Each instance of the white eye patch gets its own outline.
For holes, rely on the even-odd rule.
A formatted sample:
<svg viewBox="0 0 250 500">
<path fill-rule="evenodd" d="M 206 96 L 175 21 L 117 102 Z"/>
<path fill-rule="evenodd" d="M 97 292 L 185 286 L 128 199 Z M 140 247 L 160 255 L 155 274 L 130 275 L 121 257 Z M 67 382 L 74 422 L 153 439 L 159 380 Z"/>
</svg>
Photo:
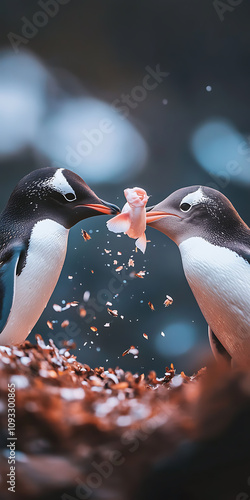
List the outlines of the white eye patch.
<svg viewBox="0 0 250 500">
<path fill-rule="evenodd" d="M 208 199 L 204 194 L 201 187 L 196 191 L 191 193 L 190 193 L 183 198 L 180 205 L 184 204 L 185 203 L 192 205 L 190 206 L 196 205 Z"/>
<path fill-rule="evenodd" d="M 56 171 L 52 178 L 44 182 L 43 185 L 45 185 L 62 194 L 67 200 L 66 194 L 71 193 L 74 197 L 73 199 L 73 196 L 71 201 L 72 201 L 76 198 L 76 194 L 72 187 L 70 185 L 67 180 L 63 174 L 63 168 L 61 168 Z"/>
</svg>

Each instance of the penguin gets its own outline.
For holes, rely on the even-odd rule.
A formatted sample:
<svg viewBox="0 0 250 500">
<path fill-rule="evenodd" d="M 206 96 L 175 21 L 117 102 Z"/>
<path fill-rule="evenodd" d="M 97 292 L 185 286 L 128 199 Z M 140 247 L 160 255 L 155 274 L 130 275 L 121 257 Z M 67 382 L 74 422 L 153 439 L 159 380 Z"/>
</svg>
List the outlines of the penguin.
<svg viewBox="0 0 250 500">
<path fill-rule="evenodd" d="M 164 233 L 178 245 L 186 278 L 202 313 L 208 324 L 208 334 L 212 351 L 217 361 L 236 366 L 250 367 L 250 229 L 240 216 L 230 201 L 220 192 L 211 188 L 202 186 L 192 186 L 177 190 L 164 200 L 155 206 L 147 208 L 147 224 Z"/>
<path fill-rule="evenodd" d="M 116 206 L 101 200 L 78 175 L 69 170 L 61 168 L 48 167 L 33 171 L 20 180 L 11 195 L 6 207 L 0 216 L 0 345 L 13 345 L 22 343 L 27 337 L 36 323 L 45 308 L 58 280 L 65 260 L 69 229 L 81 220 L 100 214 L 115 214 L 120 213 L 120 209 Z"/>
</svg>

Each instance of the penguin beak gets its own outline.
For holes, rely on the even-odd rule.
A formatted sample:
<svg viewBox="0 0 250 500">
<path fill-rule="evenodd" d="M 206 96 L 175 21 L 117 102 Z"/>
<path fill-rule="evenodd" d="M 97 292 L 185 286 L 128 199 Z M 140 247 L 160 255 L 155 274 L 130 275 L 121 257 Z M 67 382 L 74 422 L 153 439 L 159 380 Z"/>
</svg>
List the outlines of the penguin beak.
<svg viewBox="0 0 250 500">
<path fill-rule="evenodd" d="M 155 206 L 151 206 L 153 207 L 147 207 L 146 210 L 146 221 L 147 225 L 151 225 L 150 224 L 159 220 L 167 216 L 174 216 L 179 217 L 179 216 L 175 214 L 162 211 L 156 211 L 154 210 Z"/>
<path fill-rule="evenodd" d="M 100 199 L 101 203 L 97 203 L 89 204 L 84 205 L 84 207 L 87 207 L 97 212 L 97 214 L 114 215 L 118 214 L 122 211 L 116 205 L 112 204 L 109 203 Z"/>
</svg>

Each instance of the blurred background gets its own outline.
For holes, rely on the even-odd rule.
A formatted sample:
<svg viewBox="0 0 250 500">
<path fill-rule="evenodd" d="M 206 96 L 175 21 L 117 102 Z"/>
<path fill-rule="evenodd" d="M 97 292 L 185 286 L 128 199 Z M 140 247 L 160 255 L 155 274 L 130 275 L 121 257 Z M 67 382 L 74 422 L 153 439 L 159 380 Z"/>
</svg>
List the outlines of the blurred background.
<svg viewBox="0 0 250 500">
<path fill-rule="evenodd" d="M 123 190 L 127 187 L 141 186 L 148 191 L 151 206 L 160 201 L 178 188 L 196 184 L 207 185 L 220 190 L 229 197 L 244 219 L 249 223 L 250 151 L 250 120 L 248 111 L 250 102 L 249 27 L 250 6 L 246 0 L 236 2 L 156 0 L 152 1 L 78 0 L 11 0 L 0 4 L 0 204 L 3 209 L 13 188 L 20 178 L 34 169 L 52 165 L 70 168 L 83 177 L 102 199 L 124 206 Z M 57 287 L 46 309 L 29 338 L 33 342 L 35 333 L 40 333 L 46 341 L 52 337 L 58 346 L 62 340 L 75 339 L 78 359 L 93 366 L 117 366 L 134 371 L 156 370 L 160 375 L 172 361 L 178 371 L 184 370 L 189 374 L 202 366 L 210 355 L 206 325 L 184 277 L 178 248 L 162 234 L 152 229 L 147 229 L 148 246 L 145 254 L 135 253 L 133 240 L 107 232 L 105 223 L 107 218 L 103 216 L 84 221 L 71 230 L 66 262 Z M 121 355 L 131 344 L 139 349 L 139 357 Z M 55 304 L 63 308 L 71 301 L 78 301 L 79 305 L 59 312 Z M 108 315 L 106 302 L 110 302 L 111 308 L 118 311 L 118 318 Z M 163 304 L 167 294 L 175 300 L 167 309 Z M 92 240 L 84 241 L 80 229 L 89 232 Z M 134 277 L 133 272 L 146 271 L 143 278 Z M 127 266 L 130 257 L 135 261 L 135 268 Z M 154 306 L 154 312 L 148 305 L 149 300 Z M 115 270 L 120 266 L 125 266 L 121 272 Z"/>
</svg>

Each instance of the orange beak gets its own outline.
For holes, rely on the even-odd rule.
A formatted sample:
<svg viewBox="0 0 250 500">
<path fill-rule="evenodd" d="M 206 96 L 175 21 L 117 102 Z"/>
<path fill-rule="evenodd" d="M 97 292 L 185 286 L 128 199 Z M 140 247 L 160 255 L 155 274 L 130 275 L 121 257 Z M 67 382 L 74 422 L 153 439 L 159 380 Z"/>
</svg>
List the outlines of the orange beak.
<svg viewBox="0 0 250 500">
<path fill-rule="evenodd" d="M 159 220 L 167 216 L 174 216 L 178 217 L 180 216 L 171 213 L 167 213 L 162 211 L 150 211 L 146 213 L 146 223 L 149 224 Z"/>
<path fill-rule="evenodd" d="M 116 214 L 120 212 L 120 209 L 114 205 L 107 206 L 100 204 L 87 204 L 83 206 L 93 209 L 102 214 Z"/>
</svg>

